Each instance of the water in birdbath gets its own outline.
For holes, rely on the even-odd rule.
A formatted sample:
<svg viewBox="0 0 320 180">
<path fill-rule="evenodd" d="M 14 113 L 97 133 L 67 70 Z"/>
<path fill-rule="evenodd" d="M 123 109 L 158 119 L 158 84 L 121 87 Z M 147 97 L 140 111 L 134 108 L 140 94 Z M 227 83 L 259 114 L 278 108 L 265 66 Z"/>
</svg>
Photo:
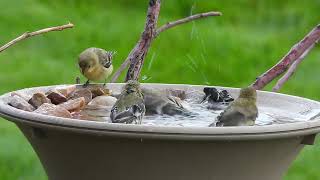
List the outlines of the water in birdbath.
<svg viewBox="0 0 320 180">
<path fill-rule="evenodd" d="M 212 123 L 216 122 L 216 117 L 219 116 L 223 109 L 218 110 L 214 110 L 208 109 L 208 103 L 199 104 L 199 97 L 204 95 L 198 92 L 193 92 L 192 97 L 184 100 L 184 104 L 186 108 L 195 114 L 192 116 L 185 116 L 177 115 L 173 116 L 165 115 L 157 115 L 145 116 L 142 125 L 161 126 L 199 127 L 207 127 Z M 258 116 L 255 122 L 255 126 L 259 126 L 275 124 L 283 124 L 288 123 L 301 122 L 310 120 L 314 119 L 320 115 L 320 109 L 304 109 L 299 112 L 292 112 L 292 110 L 281 109 L 275 106 L 268 106 L 258 105 Z M 223 107 L 226 108 L 227 106 Z"/>
<path fill-rule="evenodd" d="M 192 127 L 207 127 L 214 122 L 216 118 L 223 110 L 208 110 L 205 105 L 201 104 L 191 104 L 190 102 L 188 109 L 192 112 L 196 112 L 198 115 L 190 116 L 185 116 L 177 115 L 173 116 L 165 115 L 157 115 L 145 116 L 142 123 L 143 125 L 160 126 L 169 126 Z M 258 126 L 276 124 L 281 124 L 299 122 L 307 121 L 312 119 L 320 113 L 320 109 L 315 109 L 311 110 L 305 114 L 300 112 L 291 112 L 280 109 L 276 107 L 258 107 L 259 113 L 258 117 L 255 122 L 255 125 Z"/>
<path fill-rule="evenodd" d="M 112 89 L 102 89 L 94 87 L 88 88 L 80 88 L 73 86 L 66 88 L 57 88 L 53 90 L 39 91 L 37 90 L 26 93 L 11 93 L 8 104 L 22 110 L 31 111 L 42 114 L 76 119 L 96 121 L 110 123 L 110 111 L 117 98 L 111 94 Z M 169 91 L 183 92 L 185 96 L 180 104 L 192 114 L 188 116 L 177 115 L 171 116 L 161 114 L 145 115 L 142 121 L 142 125 L 153 126 L 199 127 L 207 127 L 211 124 L 216 122 L 216 117 L 228 106 L 223 103 L 219 110 L 207 109 L 210 104 L 208 101 L 204 103 L 200 103 L 204 95 L 203 89 L 199 90 L 193 90 L 191 87 L 191 90 L 181 90 L 169 89 Z M 291 123 L 312 120 L 320 115 L 320 109 L 312 108 L 304 105 L 294 104 L 289 105 L 294 106 L 296 110 L 292 110 L 292 107 L 287 109 L 283 107 L 281 108 L 276 105 L 267 102 L 261 103 L 257 102 L 258 112 L 258 116 L 255 122 L 256 126 Z M 161 92 L 168 92 L 168 88 Z M 116 89 L 115 93 L 120 93 L 120 91 Z M 175 94 L 177 98 L 179 95 Z M 258 102 L 259 100 L 259 93 L 258 95 Z M 233 97 L 236 98 L 237 94 Z"/>
</svg>

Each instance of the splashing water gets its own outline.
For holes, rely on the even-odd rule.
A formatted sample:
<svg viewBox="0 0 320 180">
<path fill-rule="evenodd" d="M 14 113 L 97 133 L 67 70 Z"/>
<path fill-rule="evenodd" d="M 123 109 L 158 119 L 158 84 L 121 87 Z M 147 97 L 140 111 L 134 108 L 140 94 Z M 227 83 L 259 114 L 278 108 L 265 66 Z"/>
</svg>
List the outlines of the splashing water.
<svg viewBox="0 0 320 180">
<path fill-rule="evenodd" d="M 151 76 L 143 75 L 141 79 L 143 80 L 141 81 L 148 81 L 152 79 L 152 77 Z"/>
<path fill-rule="evenodd" d="M 154 59 L 155 59 L 156 54 L 155 51 L 152 55 L 152 56 L 148 65 L 148 69 L 146 70 L 150 71 L 153 64 Z"/>
<path fill-rule="evenodd" d="M 190 111 L 197 114 L 193 116 L 189 117 L 178 115 L 173 116 L 165 115 L 159 115 L 145 116 L 142 125 L 161 126 L 186 127 L 207 127 L 212 123 L 216 122 L 216 117 L 224 110 L 211 110 L 207 109 L 207 104 L 200 104 L 187 98 L 186 102 L 188 106 L 185 107 Z M 320 109 L 312 109 L 307 112 L 291 112 L 275 107 L 267 107 L 261 106 L 263 107 L 258 107 L 259 113 L 258 117 L 254 125 L 259 126 L 275 124 L 281 124 L 299 122 L 303 122 L 314 119 L 320 115 Z"/>
</svg>

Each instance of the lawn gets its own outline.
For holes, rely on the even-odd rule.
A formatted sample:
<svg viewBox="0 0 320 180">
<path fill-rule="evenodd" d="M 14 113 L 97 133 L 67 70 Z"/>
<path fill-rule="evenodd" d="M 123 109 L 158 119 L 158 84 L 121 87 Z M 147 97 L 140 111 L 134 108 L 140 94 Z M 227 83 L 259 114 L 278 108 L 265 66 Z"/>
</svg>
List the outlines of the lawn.
<svg viewBox="0 0 320 180">
<path fill-rule="evenodd" d="M 154 42 L 147 56 L 146 61 L 142 74 L 141 82 L 202 84 L 241 87 L 248 85 L 258 76 L 278 61 L 297 42 L 307 33 L 320 22 L 319 10 L 320 0 L 309 0 L 305 1 L 293 0 L 241 0 L 237 1 L 231 0 L 220 1 L 216 0 L 199 1 L 191 0 L 163 0 L 159 24 L 187 16 L 191 14 L 213 10 L 223 12 L 223 17 L 213 17 L 180 26 L 162 33 Z M 114 67 L 118 68 L 138 39 L 145 22 L 147 1 L 136 1 L 122 0 L 114 1 L 98 0 L 94 1 L 76 0 L 11 0 L 9 1 L 0 1 L 0 45 L 27 31 L 31 31 L 50 26 L 65 24 L 69 22 L 75 23 L 75 28 L 59 32 L 53 32 L 18 43 L 0 54 L 0 94 L 22 88 L 56 84 L 73 83 L 75 78 L 79 73 L 76 63 L 77 56 L 83 49 L 93 46 L 117 51 L 114 61 Z M 0 180 L 39 180 L 46 179 L 45 173 L 31 147 L 15 125 L 0 118 Z M 280 91 L 283 93 L 301 96 L 320 101 L 319 71 L 320 63 L 320 47 L 318 46 L 310 53 L 294 75 Z M 317 167 L 320 160 L 320 141 L 315 145 L 306 147 L 293 164 L 284 179 L 289 180 L 301 180 L 320 179 L 320 174 Z M 265 90 L 271 90 L 269 85 Z"/>
</svg>

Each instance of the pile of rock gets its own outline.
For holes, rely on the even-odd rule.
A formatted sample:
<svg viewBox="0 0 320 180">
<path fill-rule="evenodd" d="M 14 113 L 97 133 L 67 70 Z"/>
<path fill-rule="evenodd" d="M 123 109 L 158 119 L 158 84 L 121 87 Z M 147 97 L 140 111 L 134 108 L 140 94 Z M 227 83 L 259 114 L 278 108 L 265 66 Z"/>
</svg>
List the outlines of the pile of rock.
<svg viewBox="0 0 320 180">
<path fill-rule="evenodd" d="M 93 86 L 85 88 L 78 86 L 72 85 L 64 88 L 60 88 L 52 90 L 45 92 L 38 92 L 34 93 L 31 97 L 17 93 L 12 93 L 8 104 L 18 109 L 48 115 L 69 118 L 85 120 L 102 121 L 109 121 L 110 112 L 113 105 L 117 99 L 111 95 L 111 90 L 100 86 Z"/>
</svg>

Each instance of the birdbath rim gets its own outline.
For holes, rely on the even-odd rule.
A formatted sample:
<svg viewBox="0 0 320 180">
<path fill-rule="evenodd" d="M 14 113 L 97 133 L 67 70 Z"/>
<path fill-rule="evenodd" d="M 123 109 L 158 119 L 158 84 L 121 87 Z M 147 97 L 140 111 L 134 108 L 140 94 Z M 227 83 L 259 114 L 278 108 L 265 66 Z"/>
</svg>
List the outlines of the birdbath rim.
<svg viewBox="0 0 320 180">
<path fill-rule="evenodd" d="M 267 139 L 282 138 L 315 134 L 320 132 L 320 119 L 316 119 L 300 122 L 281 124 L 257 126 L 220 127 L 176 127 L 162 126 L 140 125 L 117 124 L 101 122 L 81 120 L 50 116 L 20 110 L 7 105 L 7 100 L 11 93 L 10 92 L 0 96 L 0 116 L 10 120 L 10 121 L 28 124 L 34 127 L 58 129 L 62 131 L 70 131 L 94 135 L 105 136 L 103 135 L 145 139 L 152 139 L 201 140 L 248 140 Z M 287 106 L 292 109 L 295 104 L 302 106 L 307 106 L 310 108 L 320 108 L 320 102 L 300 97 L 272 92 L 258 91 L 258 97 L 263 103 L 275 101 L 277 101 L 272 104 L 283 103 L 278 106 Z M 168 84 L 142 83 L 142 86 L 160 89 L 169 88 L 187 90 L 202 90 L 206 85 Z M 52 86 L 46 86 L 29 88 L 16 91 L 14 92 L 30 92 L 68 86 L 69 85 L 56 85 Z M 107 85 L 110 89 L 118 91 L 122 88 L 123 83 L 111 83 Z M 215 86 L 212 87 L 227 89 L 233 94 L 237 94 L 240 88 L 234 88 Z"/>
</svg>

